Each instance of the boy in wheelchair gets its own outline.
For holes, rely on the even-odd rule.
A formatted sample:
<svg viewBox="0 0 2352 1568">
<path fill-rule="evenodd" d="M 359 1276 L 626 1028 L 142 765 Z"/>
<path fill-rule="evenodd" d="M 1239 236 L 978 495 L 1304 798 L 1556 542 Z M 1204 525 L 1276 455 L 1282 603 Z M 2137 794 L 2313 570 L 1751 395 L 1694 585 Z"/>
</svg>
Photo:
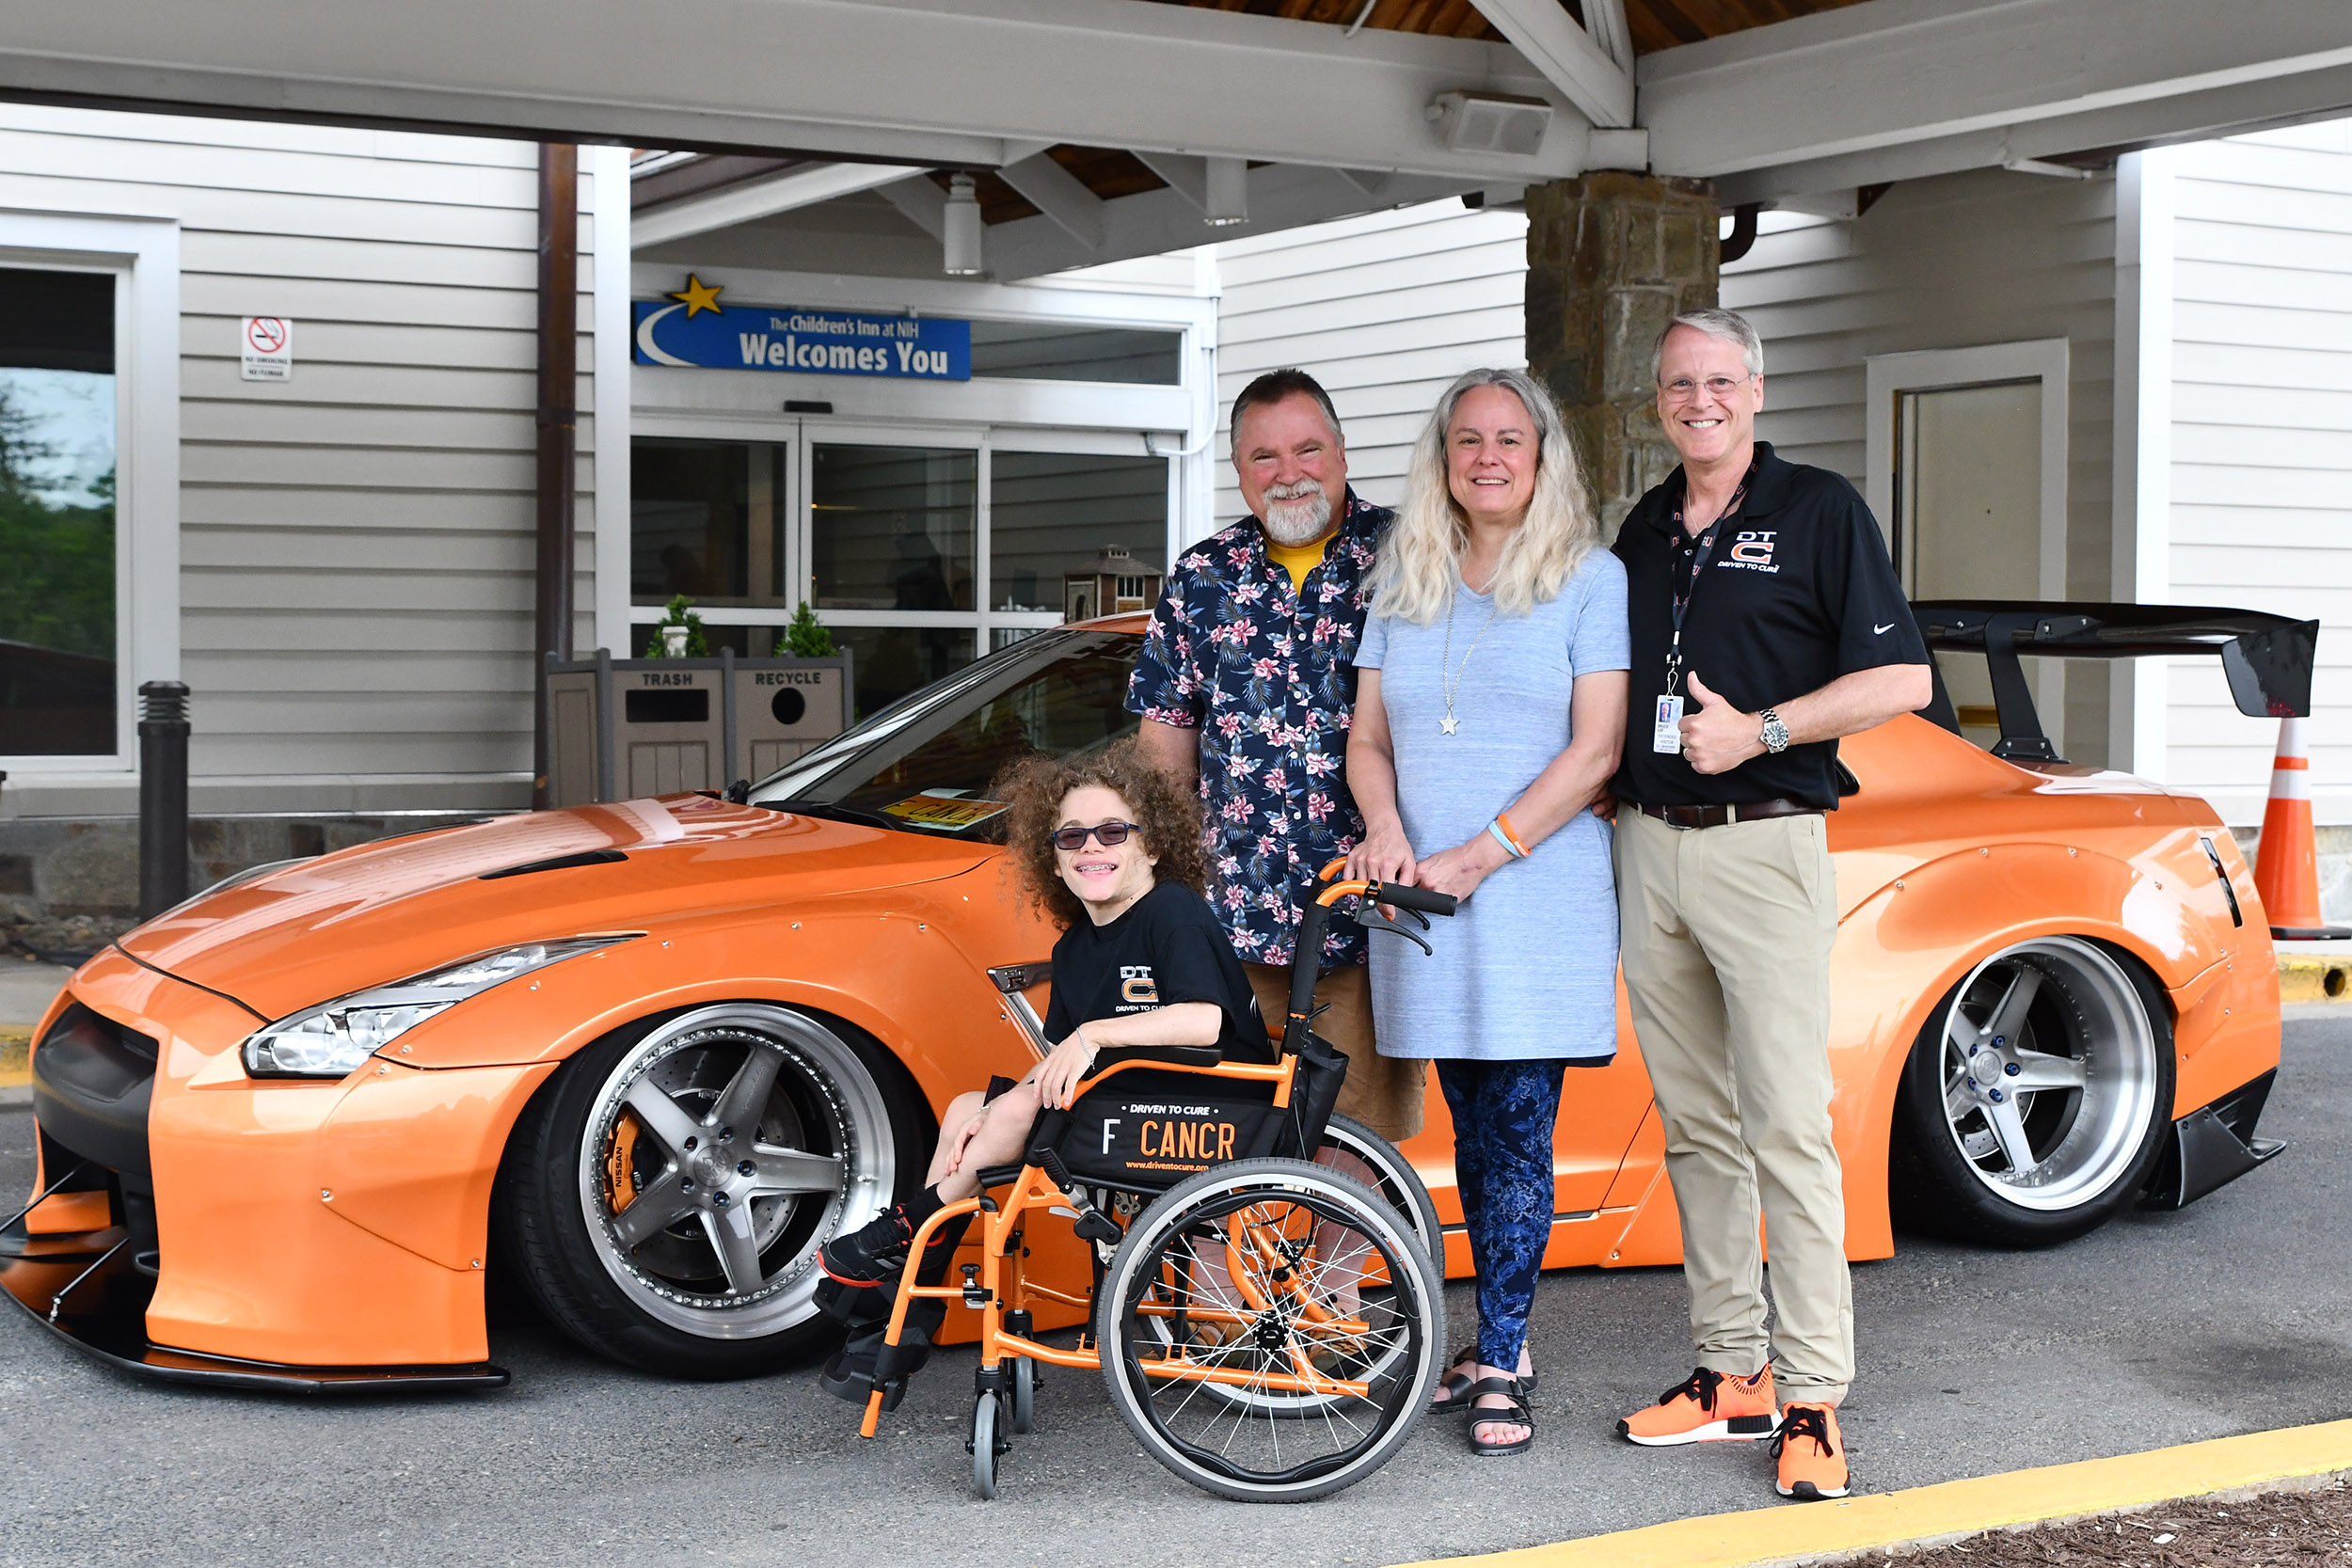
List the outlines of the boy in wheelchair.
<svg viewBox="0 0 2352 1568">
<path fill-rule="evenodd" d="M 1021 1163 L 1041 1111 L 1066 1109 L 1104 1048 L 1216 1046 L 1226 1061 L 1271 1063 L 1277 1060 L 1248 977 L 1201 891 L 1206 869 L 1194 804 L 1126 740 L 1097 753 L 1067 760 L 1035 757 L 1014 768 L 993 792 L 1005 801 L 1008 853 L 1023 892 L 1067 929 L 1052 950 L 1052 994 L 1044 1022 L 1052 1052 L 1017 1083 L 995 1079 L 986 1092 L 966 1092 L 950 1101 L 922 1191 L 821 1248 L 820 1303 L 852 1325 L 852 1338 L 820 1380 L 829 1391 L 857 1402 L 867 1397 L 890 1287 L 901 1275 L 911 1239 L 940 1208 L 977 1193 L 982 1169 Z M 916 1284 L 939 1284 L 969 1223 L 967 1214 L 936 1228 L 916 1271 Z M 926 1343 L 945 1316 L 941 1302 L 922 1299 L 909 1312 L 908 1334 Z"/>
</svg>

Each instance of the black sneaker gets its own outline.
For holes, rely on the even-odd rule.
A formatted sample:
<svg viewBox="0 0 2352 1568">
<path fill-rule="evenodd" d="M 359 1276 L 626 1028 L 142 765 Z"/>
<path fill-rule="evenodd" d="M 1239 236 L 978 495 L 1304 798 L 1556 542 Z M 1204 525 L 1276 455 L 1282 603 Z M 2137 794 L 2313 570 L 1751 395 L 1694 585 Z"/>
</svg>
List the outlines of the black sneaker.
<svg viewBox="0 0 2352 1568">
<path fill-rule="evenodd" d="M 820 1247 L 819 1265 L 828 1277 L 852 1288 L 872 1288 L 898 1276 L 903 1268 L 912 1233 L 904 1204 L 894 1206 L 857 1230 L 836 1238 Z"/>
</svg>

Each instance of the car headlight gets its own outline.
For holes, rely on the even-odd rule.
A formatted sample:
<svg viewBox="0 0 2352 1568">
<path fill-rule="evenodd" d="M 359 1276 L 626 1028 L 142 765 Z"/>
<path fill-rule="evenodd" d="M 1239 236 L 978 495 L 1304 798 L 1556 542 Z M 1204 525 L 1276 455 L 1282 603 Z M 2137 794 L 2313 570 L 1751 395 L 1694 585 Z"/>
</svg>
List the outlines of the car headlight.
<svg viewBox="0 0 2352 1568">
<path fill-rule="evenodd" d="M 414 1026 L 479 992 L 566 958 L 629 940 L 624 935 L 600 935 L 516 945 L 482 954 L 412 978 L 358 992 L 302 1010 L 256 1032 L 243 1043 L 243 1060 L 249 1074 L 258 1077 L 342 1078 Z"/>
</svg>

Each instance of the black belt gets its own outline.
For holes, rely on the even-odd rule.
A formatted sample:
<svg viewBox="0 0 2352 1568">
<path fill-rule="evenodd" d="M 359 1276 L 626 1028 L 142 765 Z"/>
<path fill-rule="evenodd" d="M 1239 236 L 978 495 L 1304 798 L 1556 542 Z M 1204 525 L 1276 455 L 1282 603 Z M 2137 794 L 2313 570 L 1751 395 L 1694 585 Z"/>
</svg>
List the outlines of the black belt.
<svg viewBox="0 0 2352 1568">
<path fill-rule="evenodd" d="M 1784 798 L 1774 798 L 1759 801 L 1728 805 L 1692 805 L 1661 806 L 1634 802 L 1638 810 L 1678 830 L 1709 828 L 1743 821 L 1821 814 L 1823 809 Z"/>
</svg>

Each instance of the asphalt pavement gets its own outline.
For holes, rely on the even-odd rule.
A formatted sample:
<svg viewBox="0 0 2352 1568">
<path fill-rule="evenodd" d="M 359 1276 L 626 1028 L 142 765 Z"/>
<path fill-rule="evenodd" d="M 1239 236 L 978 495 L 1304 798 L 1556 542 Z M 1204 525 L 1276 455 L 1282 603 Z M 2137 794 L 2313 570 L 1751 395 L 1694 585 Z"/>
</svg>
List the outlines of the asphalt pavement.
<svg viewBox="0 0 2352 1568">
<path fill-rule="evenodd" d="M 818 1390 L 810 1368 L 735 1386 L 674 1384 L 602 1364 L 536 1324 L 493 1331 L 493 1355 L 516 1374 L 511 1389 L 485 1396 L 332 1402 L 176 1389 L 128 1381 L 79 1356 L 13 1308 L 0 1315 L 0 1563 L 661 1563 L 921 1564 L 1383 1563 L 1514 1546 L 1773 1502 L 1764 1445 L 1645 1451 L 1613 1439 L 1613 1419 L 1688 1373 L 1684 1295 L 1678 1270 L 1547 1275 L 1532 1339 L 1543 1377 L 1536 1449 L 1517 1459 L 1473 1459 L 1458 1421 L 1426 1421 L 1386 1469 L 1335 1499 L 1292 1507 L 1236 1506 L 1191 1490 L 1139 1453 L 1092 1374 L 1048 1370 L 1037 1431 L 1003 1461 L 996 1502 L 967 1494 L 971 1349 L 942 1352 L 873 1444 L 855 1438 L 856 1410 Z M 2276 1163 L 2176 1215 L 2131 1214 L 2079 1242 L 2042 1253 L 1990 1253 L 1904 1236 L 1896 1258 L 1855 1270 L 1861 1377 L 1843 1416 L 1858 1484 L 1883 1490 L 2343 1417 L 2352 1405 L 2352 1006 L 2291 1021 L 2282 1080 L 2262 1129 L 2293 1144 Z M 29 1112 L 0 1109 L 0 1192 L 24 1189 L 31 1163 Z M 1457 1325 L 1470 1317 L 1467 1291 L 1449 1296 Z"/>
</svg>

